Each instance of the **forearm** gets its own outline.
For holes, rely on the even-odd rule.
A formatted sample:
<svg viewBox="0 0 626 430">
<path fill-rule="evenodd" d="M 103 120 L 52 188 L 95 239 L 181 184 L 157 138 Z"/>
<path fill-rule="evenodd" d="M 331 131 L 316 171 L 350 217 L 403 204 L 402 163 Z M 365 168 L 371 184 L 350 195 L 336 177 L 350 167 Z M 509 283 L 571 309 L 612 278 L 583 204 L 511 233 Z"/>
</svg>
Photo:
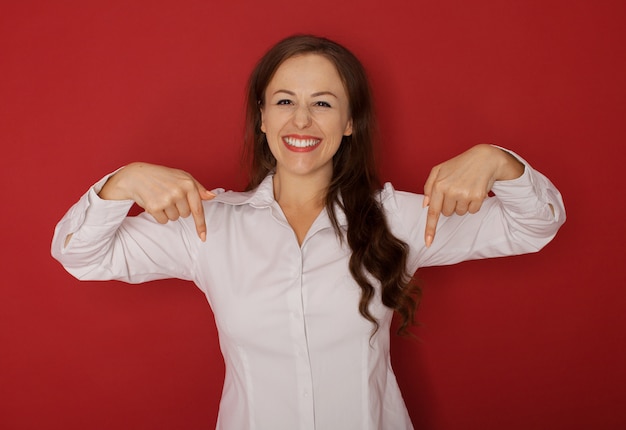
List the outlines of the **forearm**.
<svg viewBox="0 0 626 430">
<path fill-rule="evenodd" d="M 102 280 L 115 279 L 132 283 L 171 277 L 190 279 L 193 261 L 191 244 L 200 243 L 195 236 L 193 223 L 183 220 L 168 223 L 165 225 L 157 224 L 151 216 L 144 214 L 137 217 L 127 217 L 127 213 L 133 203 L 129 200 L 119 201 L 102 200 L 97 194 L 109 177 L 105 177 L 90 189 L 66 214 L 56 227 L 52 243 L 52 255 L 76 278 L 86 280 Z"/>
<path fill-rule="evenodd" d="M 496 197 L 489 198 L 478 213 L 461 216 L 454 215 L 442 220 L 438 237 L 440 249 L 444 259 L 450 257 L 456 262 L 471 259 L 496 257 L 537 252 L 552 240 L 565 220 L 565 211 L 561 195 L 555 186 L 541 173 L 533 169 L 520 158 L 516 158 L 524 167 L 522 175 L 513 179 L 496 181 L 492 189 Z M 440 260 L 436 249 L 432 249 L 433 253 L 428 259 Z"/>
<path fill-rule="evenodd" d="M 521 176 L 514 179 L 494 181 L 492 187 L 495 197 L 487 198 L 477 213 L 460 215 L 455 213 L 438 218 L 436 238 L 428 249 L 422 237 L 427 223 L 428 208 L 423 205 L 424 198 L 418 195 L 395 191 L 387 186 L 383 194 L 388 197 L 384 203 L 389 213 L 390 223 L 396 234 L 410 245 L 412 256 L 410 266 L 414 269 L 418 267 L 453 264 L 469 259 L 486 258 L 534 252 L 546 245 L 554 236 L 565 219 L 565 211 L 559 190 L 544 176 L 535 170 L 516 154 L 491 147 L 495 150 L 515 160 L 511 167 L 519 163 L 523 166 Z"/>
<path fill-rule="evenodd" d="M 106 202 L 99 201 L 98 193 L 108 177 L 105 177 L 91 188 L 77 203 L 72 206 L 56 226 L 51 247 L 52 254 L 70 273 L 82 280 L 94 267 L 104 268 L 103 260 L 114 238 L 116 232 L 126 216 L 128 211 L 132 205 L 132 201 Z M 100 274 L 99 279 L 107 279 L 111 277 Z"/>
</svg>

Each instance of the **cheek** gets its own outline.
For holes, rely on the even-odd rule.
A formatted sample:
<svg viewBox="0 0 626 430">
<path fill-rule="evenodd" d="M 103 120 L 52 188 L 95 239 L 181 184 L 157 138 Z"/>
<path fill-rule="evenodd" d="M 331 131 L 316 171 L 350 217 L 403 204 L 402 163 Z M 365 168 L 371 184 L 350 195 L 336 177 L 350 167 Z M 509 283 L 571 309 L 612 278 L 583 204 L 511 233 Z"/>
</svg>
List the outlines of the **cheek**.
<svg viewBox="0 0 626 430">
<path fill-rule="evenodd" d="M 333 134 L 336 138 L 340 140 L 346 135 L 351 134 L 351 125 L 349 121 L 345 121 L 344 117 L 333 122 L 332 126 Z"/>
<path fill-rule="evenodd" d="M 280 113 L 273 110 L 262 112 L 261 121 L 261 129 L 264 133 L 269 134 L 275 134 L 279 132 L 284 122 L 284 118 L 281 117 Z"/>
<path fill-rule="evenodd" d="M 263 124 L 262 130 L 265 135 L 265 139 L 270 150 L 275 157 L 276 153 L 280 144 L 280 127 L 277 127 L 276 123 L 269 120 Z"/>
</svg>

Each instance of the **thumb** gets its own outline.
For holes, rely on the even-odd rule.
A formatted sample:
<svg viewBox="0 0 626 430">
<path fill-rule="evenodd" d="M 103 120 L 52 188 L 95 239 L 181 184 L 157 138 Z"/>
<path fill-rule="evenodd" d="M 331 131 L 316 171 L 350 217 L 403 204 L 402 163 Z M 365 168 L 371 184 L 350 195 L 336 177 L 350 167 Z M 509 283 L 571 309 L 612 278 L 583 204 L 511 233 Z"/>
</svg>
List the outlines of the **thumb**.
<svg viewBox="0 0 626 430">
<path fill-rule="evenodd" d="M 202 200 L 210 200 L 217 196 L 216 195 L 216 194 L 206 189 L 203 185 L 196 181 L 197 186 L 199 193 L 200 196 Z"/>
<path fill-rule="evenodd" d="M 204 189 L 201 193 L 201 196 L 202 200 L 210 200 L 216 197 L 216 194 L 208 190 Z"/>
</svg>

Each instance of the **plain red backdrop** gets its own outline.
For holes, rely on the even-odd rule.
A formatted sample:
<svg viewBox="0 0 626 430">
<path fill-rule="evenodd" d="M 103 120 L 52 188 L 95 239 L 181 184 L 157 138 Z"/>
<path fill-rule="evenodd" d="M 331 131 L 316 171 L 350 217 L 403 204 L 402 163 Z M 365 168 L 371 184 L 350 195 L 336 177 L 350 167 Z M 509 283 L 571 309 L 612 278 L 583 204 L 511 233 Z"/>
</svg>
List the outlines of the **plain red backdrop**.
<svg viewBox="0 0 626 430">
<path fill-rule="evenodd" d="M 626 344 L 623 149 L 626 139 L 626 63 L 623 1 L 500 1 L 494 0 L 295 2 L 272 0 L 257 2 L 181 0 L 89 1 L 3 1 L 0 7 L 0 176 L 3 255 L 0 307 L 0 427 L 4 429 L 206 429 L 214 427 L 224 371 L 211 312 L 202 294 L 191 284 L 174 280 L 131 286 L 114 282 L 77 282 L 48 255 L 53 226 L 87 187 L 107 172 L 136 159 L 188 169 L 207 186 L 241 189 L 244 179 L 239 168 L 244 82 L 255 61 L 272 43 L 295 32 L 309 32 L 334 38 L 349 47 L 362 59 L 371 76 L 380 117 L 383 140 L 379 156 L 382 177 L 401 189 L 419 192 L 431 166 L 479 142 L 491 142 L 516 150 L 551 178 L 564 194 L 569 219 L 553 243 L 539 254 L 420 270 L 426 288 L 415 332 L 419 339 L 394 338 L 392 358 L 412 418 L 419 429 L 626 429 Z"/>
</svg>

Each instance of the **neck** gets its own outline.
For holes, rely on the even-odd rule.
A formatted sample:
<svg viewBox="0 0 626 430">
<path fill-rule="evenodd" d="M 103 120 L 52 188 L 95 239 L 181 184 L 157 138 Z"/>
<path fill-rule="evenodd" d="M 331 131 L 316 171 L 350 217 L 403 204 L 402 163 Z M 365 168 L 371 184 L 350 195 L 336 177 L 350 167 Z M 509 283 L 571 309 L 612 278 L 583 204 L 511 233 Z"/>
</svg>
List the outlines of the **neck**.
<svg viewBox="0 0 626 430">
<path fill-rule="evenodd" d="M 328 187 L 330 183 L 332 172 L 313 176 L 308 176 L 294 175 L 283 171 L 277 170 L 273 179 L 274 196 L 279 205 L 284 208 L 288 207 L 295 208 L 321 209 L 325 204 Z"/>
</svg>

